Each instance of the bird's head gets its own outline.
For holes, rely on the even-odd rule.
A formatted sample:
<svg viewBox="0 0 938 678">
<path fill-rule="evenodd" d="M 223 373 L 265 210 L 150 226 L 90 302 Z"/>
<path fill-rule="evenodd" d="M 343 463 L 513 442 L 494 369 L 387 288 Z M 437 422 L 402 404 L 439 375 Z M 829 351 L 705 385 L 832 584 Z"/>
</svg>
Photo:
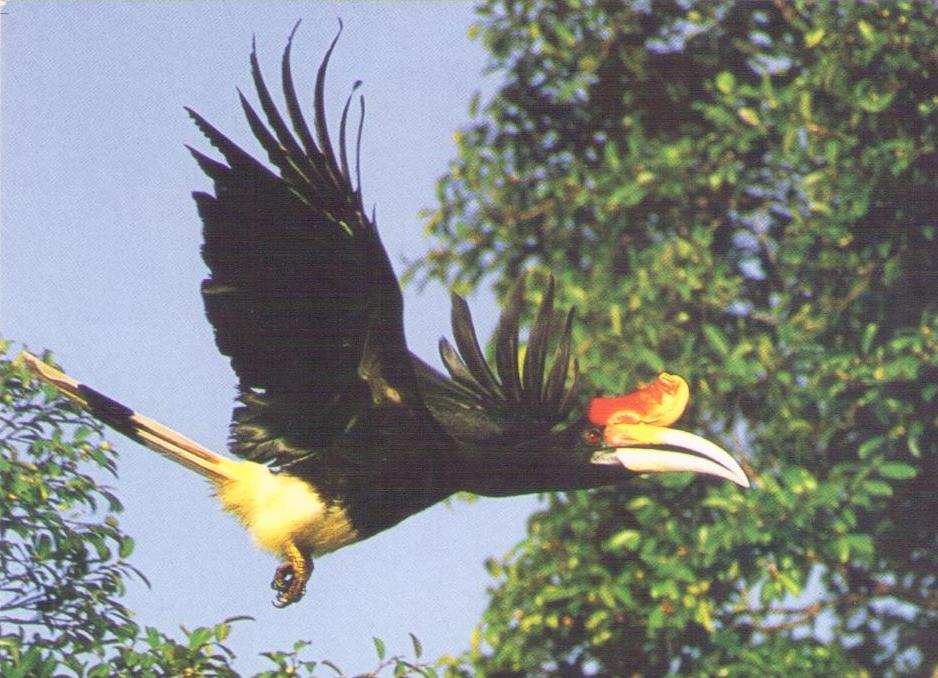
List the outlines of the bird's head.
<svg viewBox="0 0 938 678">
<path fill-rule="evenodd" d="M 597 397 L 590 401 L 587 418 L 590 425 L 583 434 L 584 442 L 596 447 L 590 458 L 591 464 L 621 466 L 635 473 L 692 472 L 724 478 L 744 487 L 749 487 L 749 481 L 740 465 L 724 450 L 707 439 L 670 427 L 683 413 L 689 400 L 689 388 L 684 378 L 663 372 L 654 382 L 626 395 L 618 397 Z"/>
<path fill-rule="evenodd" d="M 522 487 L 530 491 L 579 488 L 614 483 L 635 474 L 687 471 L 714 476 L 748 487 L 749 482 L 742 468 L 725 450 L 698 435 L 672 428 L 689 403 L 689 387 L 683 378 L 664 372 L 652 383 L 624 396 L 592 398 L 585 413 L 572 424 L 565 426 L 579 403 L 577 361 L 571 346 L 573 313 L 569 311 L 561 331 L 557 333 L 553 305 L 554 285 L 551 277 L 534 318 L 522 358 L 519 348 L 519 319 L 523 312 L 524 275 L 509 294 L 496 330 L 494 366 L 484 359 L 465 300 L 453 295 L 453 327 L 456 349 L 445 340 L 440 341 L 441 355 L 452 381 L 426 380 L 423 390 L 428 406 L 441 424 L 477 456 L 480 465 L 491 469 L 482 494 L 514 494 Z M 553 363 L 547 367 L 548 345 L 555 344 Z"/>
</svg>

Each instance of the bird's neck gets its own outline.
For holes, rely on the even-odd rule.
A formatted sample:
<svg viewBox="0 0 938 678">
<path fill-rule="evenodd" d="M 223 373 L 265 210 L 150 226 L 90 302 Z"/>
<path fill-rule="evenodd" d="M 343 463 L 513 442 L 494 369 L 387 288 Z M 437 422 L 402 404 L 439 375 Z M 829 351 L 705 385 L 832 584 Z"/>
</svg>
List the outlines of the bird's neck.
<svg viewBox="0 0 938 678">
<path fill-rule="evenodd" d="M 546 445 L 542 447 L 529 445 L 475 446 L 461 443 L 456 452 L 457 463 L 452 469 L 452 483 L 458 490 L 486 496 L 500 497 L 552 491 L 569 491 L 613 484 L 621 480 L 621 473 L 617 474 L 608 467 L 593 465 L 566 450 L 559 450 Z"/>
</svg>

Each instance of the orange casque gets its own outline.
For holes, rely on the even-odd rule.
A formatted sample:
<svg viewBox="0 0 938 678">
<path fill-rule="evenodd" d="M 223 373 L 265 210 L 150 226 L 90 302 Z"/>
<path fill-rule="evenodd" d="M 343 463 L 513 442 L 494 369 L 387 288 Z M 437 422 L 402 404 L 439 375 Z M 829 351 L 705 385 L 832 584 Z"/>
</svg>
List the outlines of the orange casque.
<svg viewBox="0 0 938 678">
<path fill-rule="evenodd" d="M 645 424 L 663 427 L 671 425 L 682 415 L 689 400 L 689 388 L 687 383 L 682 377 L 662 372 L 655 381 L 623 396 L 615 397 L 600 397 L 591 399 L 587 416 L 593 424 L 604 426 L 610 424 Z"/>
</svg>

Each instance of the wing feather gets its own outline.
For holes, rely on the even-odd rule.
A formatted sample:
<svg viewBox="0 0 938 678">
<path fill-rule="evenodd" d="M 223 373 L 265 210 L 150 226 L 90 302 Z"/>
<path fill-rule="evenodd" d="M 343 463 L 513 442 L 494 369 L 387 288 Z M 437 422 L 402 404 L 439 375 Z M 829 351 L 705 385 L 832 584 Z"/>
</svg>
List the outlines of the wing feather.
<svg viewBox="0 0 938 678">
<path fill-rule="evenodd" d="M 372 408 L 385 405 L 393 393 L 393 404 L 418 402 L 418 390 L 403 335 L 401 291 L 374 224 L 365 216 L 360 187 L 353 189 L 345 146 L 348 104 L 344 107 L 339 140 L 341 163 L 337 162 L 325 120 L 324 84 L 328 63 L 342 29 L 333 39 L 318 70 L 314 90 L 314 140 L 297 99 L 289 62 L 295 26 L 282 57 L 283 94 L 290 123 L 280 114 L 262 75 L 255 47 L 249 60 L 260 111 L 239 91 L 241 105 L 249 127 L 275 170 L 266 167 L 191 109 L 188 114 L 223 159 L 224 163 L 190 149 L 200 167 L 214 183 L 214 193 L 193 193 L 204 227 L 203 257 L 211 272 L 201 286 L 206 313 L 215 330 L 219 350 L 230 358 L 239 380 L 239 403 L 233 415 L 232 450 L 244 457 L 284 466 L 320 453 Z"/>
<path fill-rule="evenodd" d="M 569 368 L 572 336 L 572 328 L 575 312 L 571 307 L 566 317 L 565 328 L 557 347 L 554 358 L 544 389 L 543 401 L 546 408 L 551 411 L 559 411 Z M 571 391 L 576 390 L 571 387 Z"/>
<path fill-rule="evenodd" d="M 335 169 L 337 165 L 327 126 L 324 98 L 325 75 L 331 56 L 341 34 L 343 27 L 341 20 L 339 20 L 339 30 L 327 50 L 318 70 L 315 85 L 314 109 L 315 111 L 314 124 L 319 145 L 326 160 L 324 167 L 332 175 L 332 179 L 338 183 L 339 178 L 335 176 Z"/>
<path fill-rule="evenodd" d="M 252 48 L 250 59 L 252 77 L 257 95 L 263 111 L 280 144 L 284 150 L 284 157 L 307 160 L 305 155 L 287 126 L 274 103 L 263 77 L 258 60 L 256 48 L 256 41 L 252 41 Z M 242 95 L 242 106 L 247 103 Z"/>
<path fill-rule="evenodd" d="M 548 345 L 549 333 L 549 324 L 553 318 L 553 305 L 554 285 L 553 278 L 550 277 L 543 301 L 539 307 L 534 321 L 531 328 L 530 335 L 524 358 L 523 375 L 523 391 L 525 395 L 525 403 L 534 408 L 544 397 L 543 376 Z"/>
<path fill-rule="evenodd" d="M 568 417 L 578 398 L 578 371 L 576 359 L 571 360 L 573 309 L 567 313 L 559 337 L 555 337 L 554 280 L 550 278 L 530 331 L 524 361 L 524 371 L 519 376 L 519 327 L 524 305 L 525 280 L 523 275 L 511 289 L 497 325 L 495 336 L 495 373 L 483 357 L 466 301 L 453 293 L 453 331 L 456 342 L 456 349 L 445 339 L 440 340 L 440 353 L 449 378 L 414 358 L 418 380 L 425 404 L 453 437 L 479 444 L 516 442 L 544 435 Z M 551 343 L 556 344 L 553 361 L 548 371 L 546 357 Z"/>
<path fill-rule="evenodd" d="M 471 374 L 478 389 L 490 398 L 505 398 L 504 391 L 489 367 L 483 355 L 475 332 L 471 314 L 467 302 L 454 292 L 451 296 L 452 302 L 452 324 L 453 334 L 462 360 Z"/>
<path fill-rule="evenodd" d="M 292 43 L 300 22 L 298 21 L 294 26 L 289 36 L 281 62 L 281 75 L 284 93 L 284 99 L 293 128 L 305 150 L 305 156 L 309 158 L 311 167 L 315 169 L 321 166 L 325 160 L 314 141 L 311 133 L 307 124 L 297 97 L 292 74 L 291 59 Z"/>
<path fill-rule="evenodd" d="M 519 328 L 520 316 L 523 309 L 523 299 L 525 288 L 525 278 L 521 275 L 510 292 L 496 327 L 495 336 L 495 356 L 496 368 L 507 399 L 511 401 L 517 400 L 521 397 L 522 389 L 519 373 L 518 355 L 519 343 Z"/>
</svg>

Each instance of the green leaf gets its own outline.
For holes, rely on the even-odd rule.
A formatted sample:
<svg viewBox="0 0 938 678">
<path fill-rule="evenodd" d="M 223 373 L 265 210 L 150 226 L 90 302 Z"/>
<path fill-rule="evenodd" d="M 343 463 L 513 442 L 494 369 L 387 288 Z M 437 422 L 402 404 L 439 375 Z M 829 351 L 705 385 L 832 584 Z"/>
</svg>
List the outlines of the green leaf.
<svg viewBox="0 0 938 678">
<path fill-rule="evenodd" d="M 196 650 L 208 643 L 212 637 L 212 629 L 205 627 L 199 627 L 189 633 L 188 642 L 191 649 Z"/>
<path fill-rule="evenodd" d="M 746 107 L 738 109 L 737 114 L 740 119 L 747 124 L 754 127 L 760 126 L 761 122 L 758 113 L 752 108 Z"/>
<path fill-rule="evenodd" d="M 878 113 L 885 110 L 891 105 L 896 93 L 893 91 L 888 91 L 880 89 L 872 82 L 865 80 L 857 84 L 854 90 L 854 97 L 857 104 L 862 110 L 871 113 Z"/>
<path fill-rule="evenodd" d="M 877 435 L 866 440 L 858 446 L 857 453 L 860 459 L 865 459 L 873 452 L 882 448 L 886 441 L 886 437 L 883 435 Z"/>
<path fill-rule="evenodd" d="M 868 354 L 870 350 L 873 340 L 875 337 L 878 330 L 878 323 L 870 323 L 864 328 L 863 338 L 861 344 L 861 350 L 863 354 Z"/>
<path fill-rule="evenodd" d="M 851 551 L 855 557 L 868 558 L 872 557 L 875 553 L 875 549 L 872 537 L 866 534 L 850 534 L 842 538 L 849 546 Z"/>
<path fill-rule="evenodd" d="M 627 208 L 637 205 L 644 199 L 646 192 L 636 181 L 628 181 L 611 193 L 608 203 L 608 209 L 613 210 L 620 207 Z"/>
<path fill-rule="evenodd" d="M 135 546 L 135 542 L 133 538 L 125 535 L 120 541 L 119 550 L 119 558 L 128 558 L 132 553 Z"/>
<path fill-rule="evenodd" d="M 893 492 L 892 486 L 884 481 L 874 480 L 870 479 L 863 482 L 863 488 L 868 495 L 887 497 L 892 496 Z"/>
<path fill-rule="evenodd" d="M 38 559 L 42 560 L 48 557 L 51 551 L 52 543 L 48 534 L 41 534 L 36 544 L 36 554 Z"/>
<path fill-rule="evenodd" d="M 322 660 L 320 663 L 325 666 L 326 666 L 332 670 L 338 675 L 342 676 L 344 672 L 337 666 L 329 660 Z"/>
<path fill-rule="evenodd" d="M 418 659 L 421 657 L 423 648 L 421 643 L 415 634 L 409 633 L 413 648 L 415 658 Z"/>
<path fill-rule="evenodd" d="M 377 637 L 373 637 L 373 641 L 374 645 L 379 661 L 383 661 L 385 657 L 386 650 L 385 643 L 381 639 Z"/>
<path fill-rule="evenodd" d="M 642 536 L 639 531 L 632 529 L 626 529 L 617 533 L 607 540 L 605 547 L 608 550 L 618 550 L 622 549 L 633 550 L 639 546 Z"/>
<path fill-rule="evenodd" d="M 99 559 L 103 561 L 108 560 L 111 554 L 110 550 L 104 540 L 98 534 L 90 534 L 85 537 L 87 543 L 93 546 Z"/>
<path fill-rule="evenodd" d="M 815 28 L 805 34 L 804 39 L 805 48 L 811 49 L 817 46 L 823 38 L 825 34 L 825 30 L 822 28 Z"/>
<path fill-rule="evenodd" d="M 222 641 L 226 639 L 230 634 L 231 629 L 230 625 L 224 623 L 220 623 L 213 626 L 213 633 L 215 637 L 218 641 Z"/>
<path fill-rule="evenodd" d="M 705 324 L 702 328 L 705 337 L 712 348 L 722 358 L 728 357 L 730 351 L 730 346 L 728 341 L 720 329 L 714 325 L 710 324 Z"/>
<path fill-rule="evenodd" d="M 802 467 L 792 467 L 783 471 L 783 477 L 787 486 L 794 495 L 799 495 L 807 493 L 813 493 L 817 488 L 817 481 L 809 471 Z"/>
<path fill-rule="evenodd" d="M 573 32 L 563 23 L 554 23 L 554 28 L 558 36 L 567 47 L 571 47 L 575 45 L 577 40 Z"/>
<path fill-rule="evenodd" d="M 716 83 L 718 90 L 724 94 L 729 94 L 734 90 L 736 81 L 735 77 L 730 71 L 721 71 L 716 77 Z"/>
<path fill-rule="evenodd" d="M 906 480 L 914 478 L 918 475 L 918 469 L 913 465 L 901 462 L 884 462 L 875 467 L 876 472 L 882 477 L 897 480 Z"/>
</svg>

